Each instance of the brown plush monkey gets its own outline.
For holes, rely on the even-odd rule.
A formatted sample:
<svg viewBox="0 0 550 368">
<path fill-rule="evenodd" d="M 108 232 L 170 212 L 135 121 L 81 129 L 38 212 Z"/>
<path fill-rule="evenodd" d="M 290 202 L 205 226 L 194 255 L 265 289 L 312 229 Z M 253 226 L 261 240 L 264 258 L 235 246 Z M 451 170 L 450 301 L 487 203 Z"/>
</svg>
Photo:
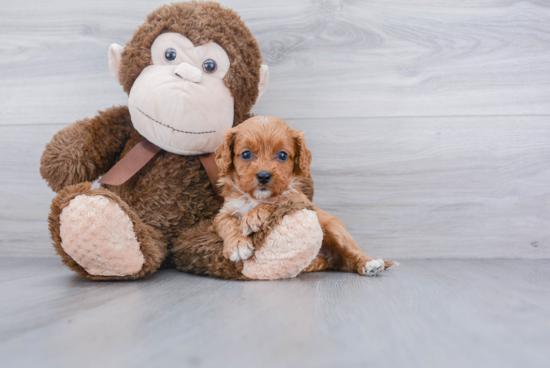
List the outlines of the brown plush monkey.
<svg viewBox="0 0 550 368">
<path fill-rule="evenodd" d="M 236 13 L 213 2 L 189 2 L 163 6 L 150 14 L 125 47 L 112 44 L 109 54 L 109 67 L 129 96 L 128 106 L 113 107 L 100 112 L 95 117 L 76 122 L 55 135 L 42 156 L 40 172 L 51 188 L 58 193 L 52 203 L 49 226 L 55 248 L 65 264 L 80 275 L 92 279 L 136 279 L 152 274 L 163 265 L 175 265 L 183 271 L 233 278 L 238 266 L 218 256 L 218 239 L 209 232 L 207 219 L 213 218 L 219 208 L 218 198 L 198 155 L 210 153 L 220 144 L 226 129 L 242 122 L 250 116 L 250 109 L 266 88 L 268 77 L 267 67 L 262 65 L 259 47 L 250 31 Z M 303 191 L 312 196 L 313 190 L 311 178 L 303 178 Z M 104 184 L 98 189 L 91 189 L 91 183 L 102 175 Z"/>
</svg>

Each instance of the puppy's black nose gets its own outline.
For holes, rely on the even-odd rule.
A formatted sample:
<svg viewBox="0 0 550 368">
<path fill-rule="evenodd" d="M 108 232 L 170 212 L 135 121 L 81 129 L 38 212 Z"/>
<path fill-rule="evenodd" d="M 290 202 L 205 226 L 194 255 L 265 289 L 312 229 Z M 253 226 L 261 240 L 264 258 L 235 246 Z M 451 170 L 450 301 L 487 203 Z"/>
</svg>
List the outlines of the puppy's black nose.
<svg viewBox="0 0 550 368">
<path fill-rule="evenodd" d="M 258 181 L 262 184 L 267 184 L 271 179 L 271 175 L 270 173 L 265 171 L 262 171 L 258 173 L 257 176 Z"/>
</svg>

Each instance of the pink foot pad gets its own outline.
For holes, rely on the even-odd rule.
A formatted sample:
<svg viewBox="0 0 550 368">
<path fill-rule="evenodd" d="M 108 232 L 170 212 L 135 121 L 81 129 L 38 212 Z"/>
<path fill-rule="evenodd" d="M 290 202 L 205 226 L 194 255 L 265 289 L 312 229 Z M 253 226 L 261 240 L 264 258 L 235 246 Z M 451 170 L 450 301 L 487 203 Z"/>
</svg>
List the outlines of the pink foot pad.
<svg viewBox="0 0 550 368">
<path fill-rule="evenodd" d="M 63 209 L 60 218 L 60 233 L 62 241 L 61 245 L 65 252 L 71 257 L 91 275 L 110 276 L 126 276 L 136 274 L 141 270 L 144 263 L 144 258 L 134 232 L 133 224 L 127 214 L 115 203 L 103 196 L 98 195 L 94 196 L 80 195 L 71 200 L 68 206 Z"/>
<path fill-rule="evenodd" d="M 314 211 L 304 209 L 284 217 L 278 226 L 271 231 L 262 247 L 254 253 L 254 257 L 244 260 L 242 273 L 250 279 L 271 280 L 295 277 L 312 262 L 319 252 L 322 244 L 323 234 L 317 215 Z"/>
</svg>

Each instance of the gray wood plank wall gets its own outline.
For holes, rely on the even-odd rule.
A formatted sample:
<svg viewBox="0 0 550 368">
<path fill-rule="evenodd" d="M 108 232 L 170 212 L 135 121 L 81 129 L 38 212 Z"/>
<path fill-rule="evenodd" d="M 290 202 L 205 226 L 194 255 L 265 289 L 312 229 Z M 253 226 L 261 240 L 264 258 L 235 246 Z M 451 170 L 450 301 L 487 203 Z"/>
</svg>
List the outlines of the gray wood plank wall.
<svg viewBox="0 0 550 368">
<path fill-rule="evenodd" d="M 316 184 L 316 203 L 341 218 L 363 248 L 373 255 L 395 258 L 549 258 L 550 250 L 550 2 L 545 0 L 407 1 L 299 1 L 235 0 L 221 3 L 238 11 L 256 36 L 271 72 L 270 87 L 253 111 L 282 117 L 295 127 L 304 130 L 314 155 L 313 174 Z M 125 43 L 147 14 L 165 1 L 61 1 L 3 1 L 0 8 L 0 254 L 18 256 L 53 256 L 46 221 L 52 194 L 38 174 L 40 154 L 54 133 L 66 125 L 109 106 L 126 103 L 126 96 L 108 72 L 106 55 L 110 43 Z"/>
</svg>

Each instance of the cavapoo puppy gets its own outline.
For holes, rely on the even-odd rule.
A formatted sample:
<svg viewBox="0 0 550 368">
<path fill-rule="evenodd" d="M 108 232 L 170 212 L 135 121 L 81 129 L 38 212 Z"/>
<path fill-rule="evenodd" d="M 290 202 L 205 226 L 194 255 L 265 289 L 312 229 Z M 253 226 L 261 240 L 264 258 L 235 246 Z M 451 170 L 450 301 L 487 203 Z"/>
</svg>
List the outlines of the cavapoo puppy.
<svg viewBox="0 0 550 368">
<path fill-rule="evenodd" d="M 234 262 L 252 257 L 254 249 L 250 234 L 257 232 L 279 205 L 291 202 L 295 203 L 300 202 L 311 203 L 300 187 L 300 178 L 309 177 L 310 173 L 311 153 L 306 145 L 303 133 L 292 129 L 280 118 L 265 116 L 256 116 L 227 131 L 223 143 L 216 149 L 216 162 L 220 170 L 220 177 L 218 183 L 221 193 L 225 200 L 224 204 L 214 221 L 214 229 L 224 241 L 223 255 Z M 314 206 L 323 232 L 323 247 L 328 262 L 319 262 L 319 257 L 314 261 L 316 267 L 309 267 L 307 271 L 317 271 L 325 269 L 348 270 L 364 275 L 373 276 L 395 263 L 372 258 L 362 251 L 339 219 Z"/>
</svg>

